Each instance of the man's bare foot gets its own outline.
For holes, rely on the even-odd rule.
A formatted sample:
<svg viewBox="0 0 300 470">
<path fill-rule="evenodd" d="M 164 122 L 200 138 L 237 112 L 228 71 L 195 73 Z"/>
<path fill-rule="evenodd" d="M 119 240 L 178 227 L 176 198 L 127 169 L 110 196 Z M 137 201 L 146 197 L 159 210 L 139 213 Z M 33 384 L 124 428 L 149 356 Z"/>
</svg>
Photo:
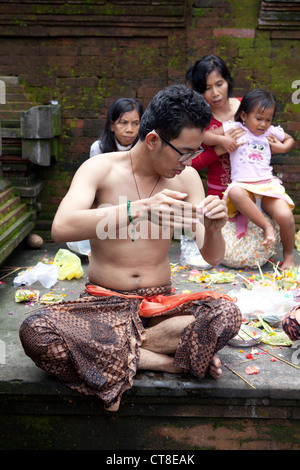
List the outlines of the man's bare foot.
<svg viewBox="0 0 300 470">
<path fill-rule="evenodd" d="M 221 362 L 219 358 L 215 355 L 214 355 L 211 362 L 209 366 L 209 373 L 212 377 L 216 379 L 220 377 L 222 373 L 221 366 Z"/>
<path fill-rule="evenodd" d="M 141 348 L 140 349 L 140 359 L 138 369 L 150 370 L 157 371 L 173 373 L 183 373 L 184 371 L 183 369 L 174 366 L 174 357 L 164 354 L 154 352 Z"/>
<path fill-rule="evenodd" d="M 270 246 L 274 244 L 276 239 L 275 235 L 275 231 L 272 225 L 270 223 L 264 231 L 264 239 L 262 243 L 262 245 L 266 246 L 266 247 Z"/>
</svg>

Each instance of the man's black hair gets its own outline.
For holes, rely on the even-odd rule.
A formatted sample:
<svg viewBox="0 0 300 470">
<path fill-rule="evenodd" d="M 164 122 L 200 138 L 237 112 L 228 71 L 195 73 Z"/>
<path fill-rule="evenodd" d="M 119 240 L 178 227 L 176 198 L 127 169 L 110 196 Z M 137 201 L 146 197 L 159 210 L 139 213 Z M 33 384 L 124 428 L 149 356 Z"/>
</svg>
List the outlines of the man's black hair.
<svg viewBox="0 0 300 470">
<path fill-rule="evenodd" d="M 193 90 L 183 85 L 172 85 L 158 92 L 154 97 L 146 109 L 142 117 L 140 125 L 139 134 L 140 140 L 144 140 L 148 132 L 155 130 L 163 135 L 169 141 L 176 139 L 180 134 L 183 128 L 197 128 L 204 130 L 210 122 L 212 118 L 212 113 L 210 107 L 201 95 Z"/>
</svg>

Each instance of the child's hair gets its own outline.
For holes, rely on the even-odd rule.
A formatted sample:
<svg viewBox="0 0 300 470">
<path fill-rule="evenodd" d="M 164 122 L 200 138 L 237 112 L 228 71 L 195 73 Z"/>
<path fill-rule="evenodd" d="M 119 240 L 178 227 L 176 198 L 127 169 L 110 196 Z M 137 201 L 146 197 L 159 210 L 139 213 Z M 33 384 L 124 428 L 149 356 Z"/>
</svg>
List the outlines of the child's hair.
<svg viewBox="0 0 300 470">
<path fill-rule="evenodd" d="M 234 117 L 235 121 L 239 121 L 242 122 L 241 115 L 243 111 L 248 114 L 254 110 L 259 105 L 258 111 L 262 112 L 266 109 L 274 108 L 274 112 L 273 117 L 274 117 L 276 109 L 276 101 L 272 93 L 266 90 L 260 89 L 254 89 L 249 92 L 245 95 L 241 101 L 240 105 Z"/>
</svg>

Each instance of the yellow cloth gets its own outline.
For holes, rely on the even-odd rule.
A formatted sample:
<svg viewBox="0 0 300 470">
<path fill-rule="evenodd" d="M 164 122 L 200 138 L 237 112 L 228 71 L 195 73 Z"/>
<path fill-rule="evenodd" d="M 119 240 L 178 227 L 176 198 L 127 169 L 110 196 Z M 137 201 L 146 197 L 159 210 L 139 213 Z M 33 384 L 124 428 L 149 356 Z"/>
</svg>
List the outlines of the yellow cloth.
<svg viewBox="0 0 300 470">
<path fill-rule="evenodd" d="M 283 199 L 288 203 L 291 209 L 294 209 L 295 204 L 290 197 L 285 191 L 285 189 L 278 178 L 275 177 L 270 180 L 262 182 L 257 183 L 253 182 L 251 183 L 237 182 L 230 183 L 224 194 L 224 198 L 227 204 L 229 218 L 234 217 L 238 212 L 238 211 L 234 204 L 230 201 L 229 196 L 230 189 L 234 186 L 239 186 L 243 188 L 249 192 L 259 196 L 266 196 Z"/>
</svg>

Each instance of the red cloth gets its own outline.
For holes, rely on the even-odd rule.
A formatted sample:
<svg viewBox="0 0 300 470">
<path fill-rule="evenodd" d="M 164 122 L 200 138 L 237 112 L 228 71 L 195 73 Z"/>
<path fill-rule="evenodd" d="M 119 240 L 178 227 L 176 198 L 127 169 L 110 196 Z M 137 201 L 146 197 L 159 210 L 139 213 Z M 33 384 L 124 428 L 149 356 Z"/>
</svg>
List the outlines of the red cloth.
<svg viewBox="0 0 300 470">
<path fill-rule="evenodd" d="M 206 291 L 190 293 L 185 293 L 170 295 L 156 295 L 152 297 L 145 297 L 132 294 L 124 294 L 113 291 L 100 286 L 92 285 L 87 285 L 86 288 L 87 292 L 91 295 L 98 296 L 117 296 L 125 298 L 137 298 L 142 299 L 140 307 L 140 317 L 150 317 L 159 315 L 178 306 L 185 302 L 207 298 L 217 299 L 221 297 L 233 301 L 231 297 L 227 295 L 213 291 Z"/>
<path fill-rule="evenodd" d="M 231 183 L 231 177 L 230 158 L 228 153 L 218 156 L 215 152 L 214 147 L 208 147 L 203 144 L 204 151 L 197 157 L 193 159 L 192 166 L 198 171 L 204 168 L 208 168 L 207 189 L 207 195 L 217 195 L 221 198 L 223 197 L 223 193 L 227 188 L 228 184 Z M 213 117 L 206 130 L 211 130 L 222 126 L 222 123 Z M 242 98 L 237 98 L 241 101 Z"/>
</svg>

